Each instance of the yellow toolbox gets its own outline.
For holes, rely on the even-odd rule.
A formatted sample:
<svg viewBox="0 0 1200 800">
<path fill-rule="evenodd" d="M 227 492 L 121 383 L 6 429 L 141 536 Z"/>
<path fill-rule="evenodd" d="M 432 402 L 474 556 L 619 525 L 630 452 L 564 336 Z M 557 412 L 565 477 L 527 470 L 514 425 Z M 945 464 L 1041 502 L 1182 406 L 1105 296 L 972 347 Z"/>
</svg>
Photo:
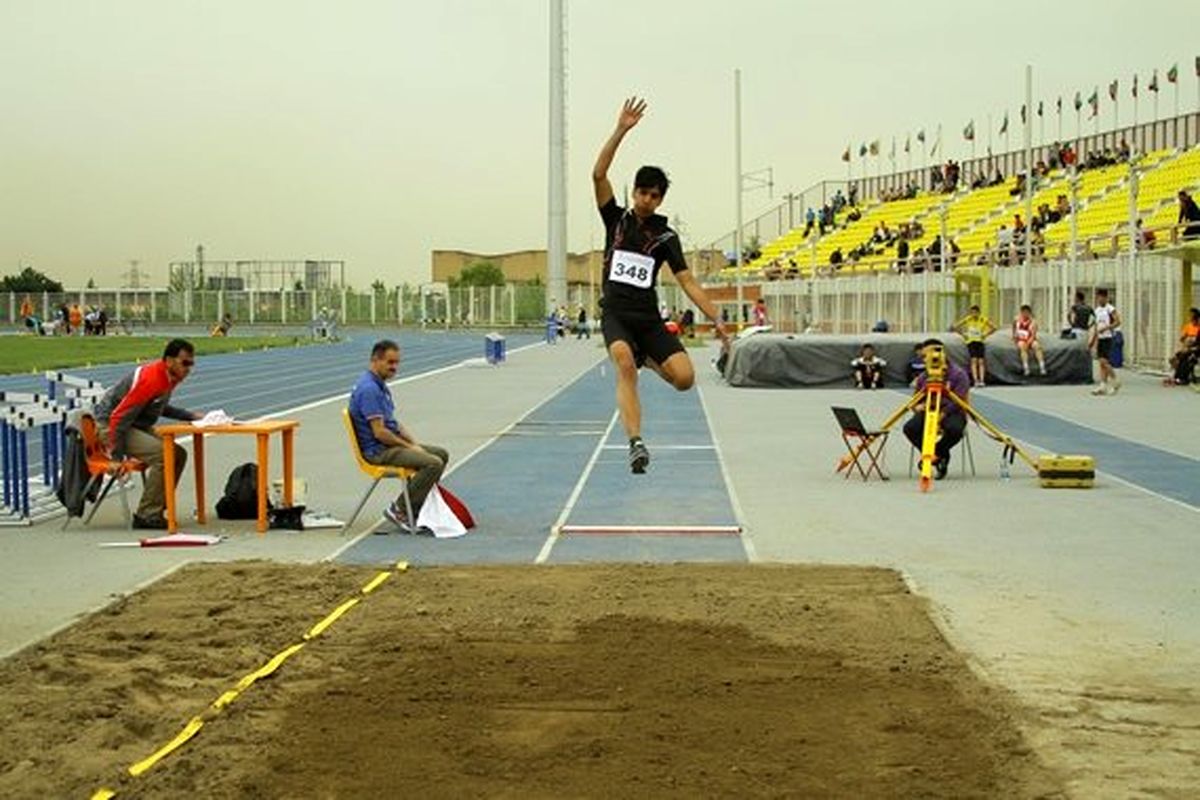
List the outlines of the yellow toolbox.
<svg viewBox="0 0 1200 800">
<path fill-rule="evenodd" d="M 1090 488 L 1094 485 L 1095 471 L 1094 457 L 1079 455 L 1058 455 L 1043 455 L 1038 458 L 1037 465 L 1039 480 L 1042 487 L 1053 488 Z"/>
</svg>

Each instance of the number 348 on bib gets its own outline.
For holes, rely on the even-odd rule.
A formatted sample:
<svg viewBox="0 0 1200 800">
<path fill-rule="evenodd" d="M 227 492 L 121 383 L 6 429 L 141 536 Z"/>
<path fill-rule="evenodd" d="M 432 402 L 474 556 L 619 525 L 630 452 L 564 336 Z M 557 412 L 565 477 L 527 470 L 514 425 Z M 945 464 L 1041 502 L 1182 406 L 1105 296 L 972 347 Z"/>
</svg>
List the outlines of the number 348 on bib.
<svg viewBox="0 0 1200 800">
<path fill-rule="evenodd" d="M 642 254 L 616 249 L 613 253 L 608 279 L 639 288 L 647 289 L 651 286 L 654 274 L 655 261 L 652 257 Z"/>
</svg>

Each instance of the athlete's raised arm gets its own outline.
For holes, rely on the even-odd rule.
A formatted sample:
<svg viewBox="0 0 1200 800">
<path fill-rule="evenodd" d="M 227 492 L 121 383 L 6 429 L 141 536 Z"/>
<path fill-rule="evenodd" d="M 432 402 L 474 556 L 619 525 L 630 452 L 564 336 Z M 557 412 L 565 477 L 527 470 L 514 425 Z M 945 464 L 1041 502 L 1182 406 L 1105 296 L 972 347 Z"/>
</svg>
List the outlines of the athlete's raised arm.
<svg viewBox="0 0 1200 800">
<path fill-rule="evenodd" d="M 593 169 L 594 190 L 598 208 L 605 206 L 614 195 L 612 186 L 607 174 L 622 139 L 640 120 L 645 112 L 647 105 L 645 100 L 634 96 L 625 101 L 619 115 L 616 127 L 601 149 Z"/>
</svg>

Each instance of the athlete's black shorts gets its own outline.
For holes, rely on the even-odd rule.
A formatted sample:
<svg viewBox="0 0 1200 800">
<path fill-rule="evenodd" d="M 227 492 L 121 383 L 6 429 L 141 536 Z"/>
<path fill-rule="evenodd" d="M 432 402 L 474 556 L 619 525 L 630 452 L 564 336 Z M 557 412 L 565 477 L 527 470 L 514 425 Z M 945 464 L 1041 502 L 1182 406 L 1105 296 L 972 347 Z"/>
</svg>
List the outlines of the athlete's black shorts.
<svg viewBox="0 0 1200 800">
<path fill-rule="evenodd" d="M 1101 359 L 1110 360 L 1113 340 L 1112 336 L 1107 338 L 1097 338 L 1097 357 Z"/>
<path fill-rule="evenodd" d="M 967 342 L 967 349 L 970 358 L 985 358 L 985 347 L 984 342 L 980 341 Z"/>
<path fill-rule="evenodd" d="M 670 357 L 676 353 L 686 351 L 679 338 L 668 331 L 662 319 L 657 316 L 639 315 L 625 315 L 605 309 L 600 323 L 607 349 L 616 341 L 624 341 L 631 347 L 637 366 L 642 367 L 648 358 L 661 365 Z"/>
</svg>

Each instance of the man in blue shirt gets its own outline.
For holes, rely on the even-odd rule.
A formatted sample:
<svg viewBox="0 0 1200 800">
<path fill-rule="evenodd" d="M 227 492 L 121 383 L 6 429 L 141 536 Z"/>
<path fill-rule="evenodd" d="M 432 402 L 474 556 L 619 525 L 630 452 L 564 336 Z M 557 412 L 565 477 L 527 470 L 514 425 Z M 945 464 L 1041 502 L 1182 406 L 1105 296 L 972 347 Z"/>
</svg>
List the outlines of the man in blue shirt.
<svg viewBox="0 0 1200 800">
<path fill-rule="evenodd" d="M 417 474 L 408 482 L 413 514 L 417 515 L 427 494 L 440 478 L 448 462 L 448 452 L 443 448 L 419 442 L 395 417 L 395 406 L 387 382 L 396 375 L 400 361 L 400 347 L 395 341 L 385 339 L 377 342 L 372 349 L 369 369 L 356 382 L 350 398 L 349 411 L 359 445 L 365 459 L 373 464 L 406 467 L 417 470 Z M 415 532 L 415 520 L 408 520 L 401 495 L 384 510 L 384 517 L 405 532 Z"/>
<path fill-rule="evenodd" d="M 935 446 L 935 479 L 940 480 L 945 478 L 948 472 L 951 450 L 963 437 L 968 420 L 966 414 L 960 406 L 948 397 L 944 397 L 940 407 L 939 423 L 940 435 Z M 947 360 L 945 386 L 961 399 L 967 401 L 970 388 L 970 379 L 965 369 Z M 920 406 L 904 426 L 903 432 L 917 450 L 922 449 L 925 417 L 924 407 Z M 934 337 L 922 342 L 921 349 L 933 346 L 944 349 L 943 343 Z M 919 392 L 926 388 L 926 376 L 923 370 L 916 379 L 915 387 Z"/>
</svg>

